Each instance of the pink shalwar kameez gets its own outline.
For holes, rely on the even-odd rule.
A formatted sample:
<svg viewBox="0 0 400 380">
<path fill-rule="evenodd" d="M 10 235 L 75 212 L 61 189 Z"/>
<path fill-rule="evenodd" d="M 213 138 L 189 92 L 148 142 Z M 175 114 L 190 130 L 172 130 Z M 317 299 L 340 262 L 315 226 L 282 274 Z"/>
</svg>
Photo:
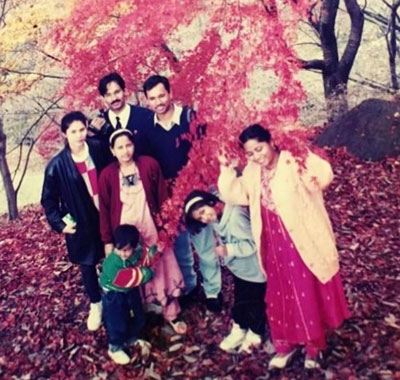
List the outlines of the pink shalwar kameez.
<svg viewBox="0 0 400 380">
<path fill-rule="evenodd" d="M 180 312 L 180 307 L 177 298 L 180 294 L 183 287 L 183 278 L 172 249 L 168 248 L 164 252 L 160 253 L 161 257 L 155 260 L 158 260 L 154 269 L 155 273 L 153 280 L 144 286 L 144 299 L 147 304 L 157 300 L 162 305 L 164 318 L 169 321 L 175 320 Z M 143 184 L 140 180 L 134 185 L 130 186 L 126 186 L 123 182 L 122 174 L 120 172 L 120 198 L 122 205 L 121 220 L 120 224 L 126 224 L 135 225 L 138 229 L 142 240 L 141 243 L 148 247 L 158 243 L 158 235 L 157 230 L 149 209 Z"/>
<path fill-rule="evenodd" d="M 261 197 L 261 210 L 263 226 L 261 241 L 261 253 L 263 266 L 267 273 L 267 288 L 266 297 L 267 313 L 272 341 L 275 346 L 277 353 L 285 354 L 291 351 L 295 345 L 304 344 L 308 355 L 314 357 L 325 347 L 326 331 L 339 327 L 345 318 L 350 315 L 345 298 L 339 273 L 335 275 L 326 284 L 322 284 L 312 272 L 307 268 L 281 220 L 272 199 L 270 190 L 268 185 L 274 173 L 263 171 L 263 177 Z"/>
</svg>

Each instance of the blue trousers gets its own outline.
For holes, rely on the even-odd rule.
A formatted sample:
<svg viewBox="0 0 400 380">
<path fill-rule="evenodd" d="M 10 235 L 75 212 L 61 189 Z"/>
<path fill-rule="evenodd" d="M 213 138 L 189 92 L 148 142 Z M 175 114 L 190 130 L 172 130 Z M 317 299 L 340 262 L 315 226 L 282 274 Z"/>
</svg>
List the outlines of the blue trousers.
<svg viewBox="0 0 400 380">
<path fill-rule="evenodd" d="M 103 293 L 102 298 L 104 322 L 110 347 L 113 350 L 121 349 L 125 343 L 137 339 L 140 331 L 144 324 L 144 315 L 141 297 L 139 292 L 139 288 L 135 288 L 126 293 L 114 291 L 108 291 Z"/>
<path fill-rule="evenodd" d="M 218 295 L 221 289 L 221 273 L 219 260 L 214 253 L 214 247 L 215 245 L 213 231 L 211 226 L 208 226 L 199 233 L 195 235 L 191 235 L 187 231 L 183 231 L 175 240 L 175 254 L 183 276 L 185 285 L 185 294 L 194 289 L 197 283 L 197 276 L 194 270 L 194 260 L 193 253 L 190 242 L 192 242 L 193 246 L 199 257 L 199 267 L 203 280 L 203 286 L 206 297 L 214 297 Z"/>
</svg>

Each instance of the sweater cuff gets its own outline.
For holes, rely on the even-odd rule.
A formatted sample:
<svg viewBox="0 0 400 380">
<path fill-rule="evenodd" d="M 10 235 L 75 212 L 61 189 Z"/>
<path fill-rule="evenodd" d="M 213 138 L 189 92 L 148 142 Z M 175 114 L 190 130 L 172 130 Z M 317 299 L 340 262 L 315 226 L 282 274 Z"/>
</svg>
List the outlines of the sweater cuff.
<svg viewBox="0 0 400 380">
<path fill-rule="evenodd" d="M 125 268 L 127 269 L 122 269 L 118 271 L 116 276 L 113 282 L 113 285 L 123 288 L 133 288 L 141 284 L 141 283 L 143 279 L 143 275 L 139 268 Z"/>
<path fill-rule="evenodd" d="M 225 246 L 227 250 L 227 256 L 225 257 L 234 257 L 235 255 L 235 253 L 234 246 L 235 245 L 227 243 L 229 244 L 225 244 Z"/>
</svg>

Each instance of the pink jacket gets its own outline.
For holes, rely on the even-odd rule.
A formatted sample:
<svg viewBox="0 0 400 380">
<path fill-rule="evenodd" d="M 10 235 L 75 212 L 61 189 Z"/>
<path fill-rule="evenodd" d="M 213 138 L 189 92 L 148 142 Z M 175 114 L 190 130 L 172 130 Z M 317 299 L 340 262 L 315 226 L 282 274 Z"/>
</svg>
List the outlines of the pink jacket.
<svg viewBox="0 0 400 380">
<path fill-rule="evenodd" d="M 333 174 L 329 163 L 313 153 L 309 152 L 306 162 L 306 168 L 299 174 L 299 167 L 291 153 L 287 151 L 282 151 L 279 157 L 275 174 L 270 184 L 272 197 L 278 212 L 292 240 L 305 264 L 321 283 L 326 283 L 339 271 L 338 255 L 333 232 L 330 221 L 323 202 L 322 190 L 326 188 L 333 179 Z M 253 163 L 248 163 L 243 172 L 242 176 L 237 177 L 233 167 L 222 166 L 218 182 L 219 191 L 222 197 L 227 203 L 243 205 L 249 205 L 250 211 L 252 232 L 258 248 L 259 259 L 261 264 L 260 252 L 262 227 L 261 210 L 261 167 Z"/>
</svg>

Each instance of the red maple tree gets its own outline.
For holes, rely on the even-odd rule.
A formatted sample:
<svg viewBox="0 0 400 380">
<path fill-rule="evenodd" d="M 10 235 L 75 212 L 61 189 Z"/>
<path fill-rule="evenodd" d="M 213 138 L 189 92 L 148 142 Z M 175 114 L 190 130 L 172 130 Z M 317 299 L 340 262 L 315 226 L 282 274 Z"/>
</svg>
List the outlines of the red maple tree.
<svg viewBox="0 0 400 380">
<path fill-rule="evenodd" d="M 294 154 L 301 155 L 304 150 L 304 143 L 298 143 L 299 133 L 289 135 L 286 130 L 298 128 L 299 107 L 305 96 L 301 84 L 295 77 L 299 69 L 296 56 L 290 45 L 296 38 L 296 28 L 300 18 L 308 10 L 309 0 L 286 1 L 279 9 L 274 0 L 262 0 L 258 2 L 210 2 L 187 0 L 150 1 L 140 0 L 132 4 L 126 1 L 93 0 L 83 0 L 76 5 L 69 18 L 63 21 L 52 33 L 52 41 L 62 58 L 63 64 L 71 74 L 62 90 L 68 101 L 68 107 L 81 109 L 98 107 L 100 100 L 96 89 L 99 78 L 111 71 L 119 71 L 127 82 L 127 89 L 140 98 L 141 83 L 152 73 L 165 73 L 171 81 L 175 102 L 194 106 L 197 112 L 196 123 L 207 123 L 207 137 L 201 141 L 194 141 L 189 163 L 181 172 L 174 188 L 173 196 L 164 208 L 164 215 L 168 218 L 167 229 L 170 233 L 176 230 L 183 198 L 194 188 L 206 188 L 211 184 L 215 184 L 218 171 L 217 152 L 223 146 L 232 155 L 237 154 L 237 135 L 245 126 L 258 121 L 269 127 L 281 148 L 292 150 Z M 182 38 L 189 30 L 193 30 L 190 38 Z"/>
</svg>

